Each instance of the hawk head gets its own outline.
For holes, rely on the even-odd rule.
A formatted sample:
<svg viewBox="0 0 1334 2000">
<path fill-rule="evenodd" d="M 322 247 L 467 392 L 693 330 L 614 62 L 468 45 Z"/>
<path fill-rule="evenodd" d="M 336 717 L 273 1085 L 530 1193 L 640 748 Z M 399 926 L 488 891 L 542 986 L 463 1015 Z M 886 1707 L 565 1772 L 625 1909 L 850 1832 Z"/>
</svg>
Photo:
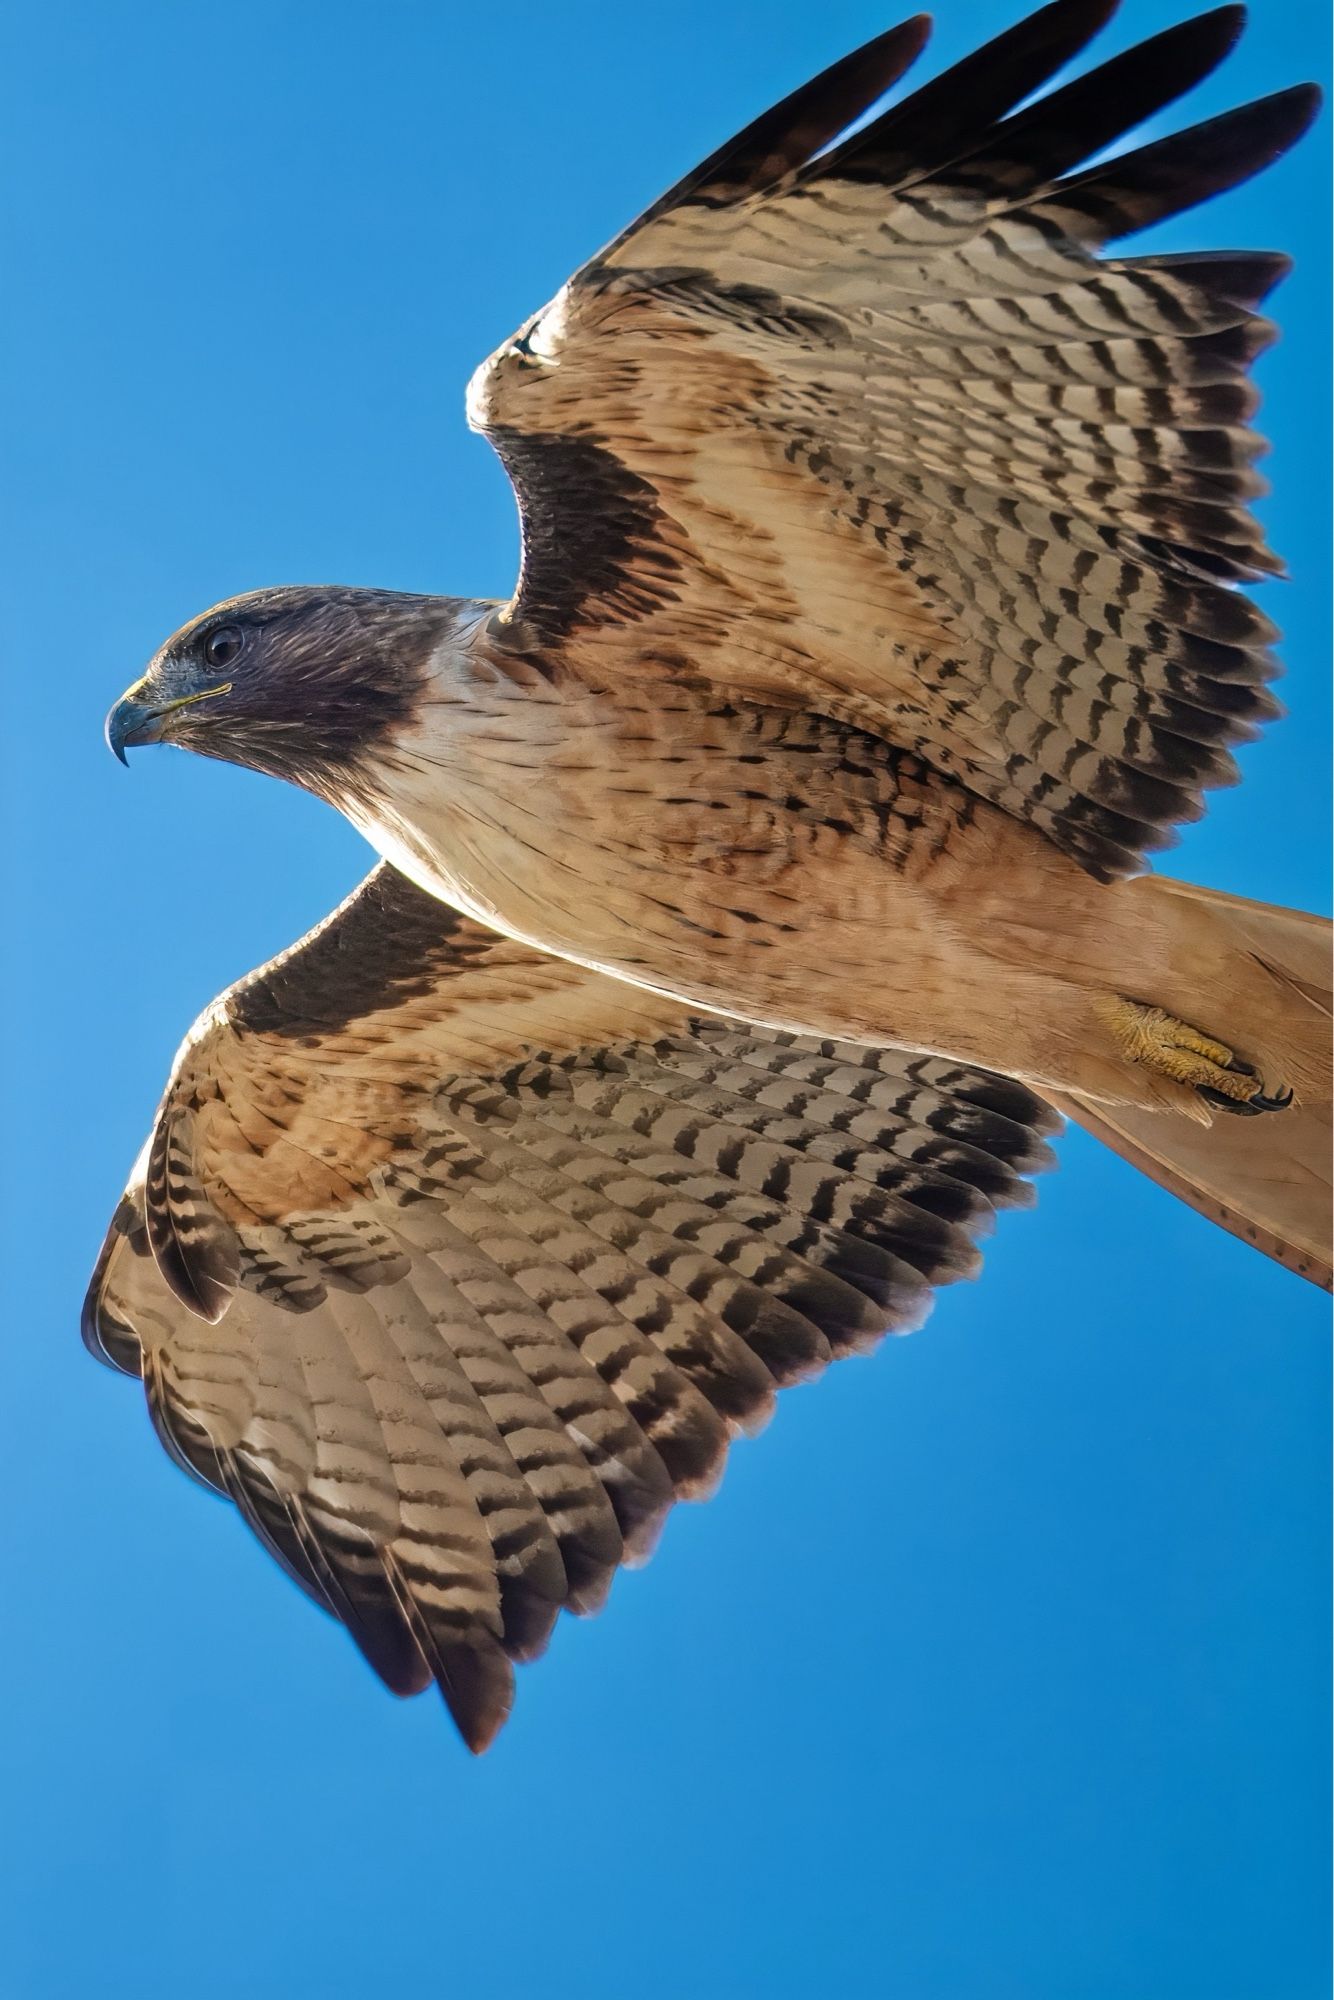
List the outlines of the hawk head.
<svg viewBox="0 0 1334 2000">
<path fill-rule="evenodd" d="M 255 592 L 225 601 L 180 628 L 155 655 L 146 672 L 112 708 L 105 723 L 108 744 L 123 763 L 129 747 L 164 741 L 287 779 L 315 790 L 343 782 L 362 760 L 410 724 L 430 681 L 432 656 L 471 607 L 452 599 L 351 588 L 292 586 Z"/>
</svg>

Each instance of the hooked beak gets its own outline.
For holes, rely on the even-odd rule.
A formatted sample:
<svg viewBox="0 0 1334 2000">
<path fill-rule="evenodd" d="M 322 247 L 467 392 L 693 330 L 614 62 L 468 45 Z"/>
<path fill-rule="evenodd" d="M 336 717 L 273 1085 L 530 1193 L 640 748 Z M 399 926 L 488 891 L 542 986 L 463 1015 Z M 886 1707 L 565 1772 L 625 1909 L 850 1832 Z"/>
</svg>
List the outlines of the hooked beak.
<svg viewBox="0 0 1334 2000">
<path fill-rule="evenodd" d="M 118 760 L 127 765 L 126 749 L 165 740 L 167 718 L 179 710 L 200 701 L 225 695 L 231 691 L 231 682 L 173 699 L 155 702 L 139 698 L 147 692 L 146 682 L 141 681 L 127 691 L 108 713 L 105 724 L 105 739 Z"/>
</svg>

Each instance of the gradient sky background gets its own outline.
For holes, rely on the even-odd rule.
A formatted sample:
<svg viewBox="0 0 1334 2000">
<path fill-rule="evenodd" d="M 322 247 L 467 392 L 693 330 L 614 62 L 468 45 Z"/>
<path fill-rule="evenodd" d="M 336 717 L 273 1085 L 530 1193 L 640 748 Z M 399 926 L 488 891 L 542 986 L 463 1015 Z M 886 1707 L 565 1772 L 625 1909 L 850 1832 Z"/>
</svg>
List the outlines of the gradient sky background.
<svg viewBox="0 0 1334 2000">
<path fill-rule="evenodd" d="M 434 1699 L 399 1705 L 251 1542 L 230 1509 L 189 1485 L 156 1447 L 136 1388 L 94 1366 L 77 1339 L 84 1279 L 184 1028 L 220 988 L 324 915 L 368 863 L 360 840 L 325 808 L 259 777 L 160 752 L 121 772 L 101 744 L 102 713 L 172 626 L 222 595 L 263 583 L 321 579 L 504 596 L 515 572 L 516 526 L 500 467 L 462 423 L 469 371 L 595 247 L 728 132 L 894 16 L 882 0 L 676 0 L 672 7 L 9 0 L 3 28 L 7 422 L 3 577 L 10 936 L 24 940 L 7 986 L 6 1343 L 0 1450 L 5 1566 L 0 1991 L 17 1999 L 234 1995 L 882 1996 L 912 2000 L 1306 2000 L 1326 1993 L 1329 1322 L 1319 1295 L 1209 1228 L 1076 1135 L 1034 1213 L 1004 1223 L 982 1284 L 943 1297 L 929 1330 L 788 1399 L 764 1442 L 739 1448 L 717 1501 L 676 1515 L 649 1570 L 621 1579 L 601 1620 L 561 1628 L 491 1756 L 470 1760 Z M 1286 339 L 1261 368 L 1278 494 L 1265 511 L 1296 578 L 1265 599 L 1286 629 L 1291 719 L 1245 756 L 1247 781 L 1185 838 L 1179 872 L 1266 898 L 1326 907 L 1328 155 L 1323 131 L 1265 180 L 1157 234 L 1161 247 L 1274 243 L 1300 258 L 1280 301 Z M 1192 102 L 1196 116 L 1329 68 L 1315 0 L 1258 0 L 1244 52 Z M 1016 16 L 1016 0 L 943 0 L 930 68 Z M 1127 0 L 1107 50 L 1178 17 L 1162 0 Z"/>
</svg>

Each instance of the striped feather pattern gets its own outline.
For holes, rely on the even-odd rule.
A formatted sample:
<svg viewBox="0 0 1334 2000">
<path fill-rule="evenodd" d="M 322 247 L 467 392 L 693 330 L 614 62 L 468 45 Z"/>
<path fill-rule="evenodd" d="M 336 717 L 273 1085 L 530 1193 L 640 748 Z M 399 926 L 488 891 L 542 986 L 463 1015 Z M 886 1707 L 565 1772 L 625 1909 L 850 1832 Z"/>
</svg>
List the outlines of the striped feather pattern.
<svg viewBox="0 0 1334 2000">
<path fill-rule="evenodd" d="M 1027 1201 L 1057 1119 L 1023 1086 L 944 1062 L 687 1017 L 681 1007 L 482 932 L 381 866 L 326 926 L 219 1001 L 186 1040 L 148 1148 L 117 1211 L 89 1293 L 84 1335 L 97 1355 L 142 1378 L 156 1431 L 178 1464 L 229 1498 L 288 1575 L 342 1622 L 384 1683 L 403 1695 L 436 1683 L 470 1746 L 484 1748 L 509 1712 L 513 1664 L 541 1653 L 560 1609 L 597 1609 L 619 1564 L 647 1556 L 672 1501 L 711 1491 L 732 1436 L 765 1423 L 778 1389 L 924 1319 L 934 1287 L 977 1271 L 976 1242 L 999 1208 Z M 338 1018 L 336 966 L 361 1010 Z"/>
<path fill-rule="evenodd" d="M 683 670 L 727 688 L 806 704 L 878 735 L 1037 828 L 1100 879 L 1132 874 L 1237 773 L 1229 750 L 1272 716 L 1272 624 L 1235 589 L 1278 570 L 1250 509 L 1262 492 L 1248 366 L 1274 334 L 1257 309 L 1287 263 L 1272 252 L 1104 258 L 1104 246 L 1232 186 L 1282 154 L 1310 121 L 1317 95 L 1298 88 L 1080 172 L 1085 161 L 1204 78 L 1235 43 L 1243 12 L 1228 6 L 1169 30 L 1019 109 L 1112 15 L 1110 0 L 1059 0 L 832 146 L 903 70 L 925 37 L 921 19 L 883 36 L 787 99 L 662 198 L 478 371 L 469 392 L 470 419 L 492 437 L 517 488 L 524 564 L 516 598 L 498 630 L 588 677 Z"/>
</svg>

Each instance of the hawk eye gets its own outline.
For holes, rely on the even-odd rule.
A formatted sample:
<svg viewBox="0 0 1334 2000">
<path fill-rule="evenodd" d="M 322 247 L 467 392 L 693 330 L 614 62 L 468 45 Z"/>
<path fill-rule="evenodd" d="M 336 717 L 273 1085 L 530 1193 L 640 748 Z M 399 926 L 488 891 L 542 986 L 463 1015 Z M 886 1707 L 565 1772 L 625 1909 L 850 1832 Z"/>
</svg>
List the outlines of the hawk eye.
<svg viewBox="0 0 1334 2000">
<path fill-rule="evenodd" d="M 225 625 L 215 629 L 207 638 L 204 649 L 205 659 L 210 667 L 225 668 L 235 660 L 242 649 L 244 638 L 241 629 L 234 625 Z"/>
</svg>

